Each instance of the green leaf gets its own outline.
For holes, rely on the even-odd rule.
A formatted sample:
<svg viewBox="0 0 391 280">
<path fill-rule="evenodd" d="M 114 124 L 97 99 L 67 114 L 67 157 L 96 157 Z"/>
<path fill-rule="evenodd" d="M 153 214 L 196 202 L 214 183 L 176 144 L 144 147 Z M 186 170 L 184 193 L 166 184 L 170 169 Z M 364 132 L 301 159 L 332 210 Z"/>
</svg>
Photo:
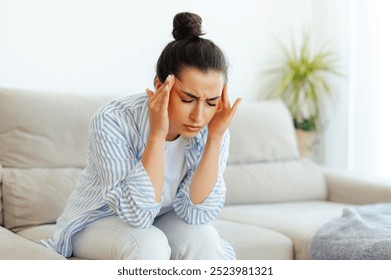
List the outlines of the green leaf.
<svg viewBox="0 0 391 280">
<path fill-rule="evenodd" d="M 338 70 L 339 60 L 333 51 L 323 49 L 314 53 L 311 47 L 310 36 L 304 32 L 301 44 L 297 47 L 292 39 L 291 50 L 280 42 L 277 42 L 283 54 L 283 59 L 278 63 L 266 71 L 266 74 L 271 74 L 278 76 L 275 80 L 275 84 L 271 91 L 269 98 L 281 98 L 287 105 L 291 113 L 295 120 L 295 125 L 302 126 L 307 129 L 317 129 L 319 120 L 320 103 L 323 98 L 329 96 L 332 90 L 327 78 L 326 74 L 338 76 L 343 76 Z M 310 115 L 308 118 L 303 118 L 303 111 Z"/>
</svg>

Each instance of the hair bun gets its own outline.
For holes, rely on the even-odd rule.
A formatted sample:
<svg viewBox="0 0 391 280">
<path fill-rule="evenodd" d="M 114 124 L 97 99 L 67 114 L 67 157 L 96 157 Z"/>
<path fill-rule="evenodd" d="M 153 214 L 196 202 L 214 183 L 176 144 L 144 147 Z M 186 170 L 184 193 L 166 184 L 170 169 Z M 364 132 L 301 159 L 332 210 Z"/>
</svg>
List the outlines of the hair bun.
<svg viewBox="0 0 391 280">
<path fill-rule="evenodd" d="M 172 33 L 174 38 L 178 41 L 179 40 L 189 39 L 191 38 L 198 37 L 205 34 L 201 31 L 202 23 L 202 18 L 198 15 L 193 13 L 187 12 L 181 12 L 183 13 L 179 13 L 174 17 L 173 22 L 173 29 Z"/>
</svg>

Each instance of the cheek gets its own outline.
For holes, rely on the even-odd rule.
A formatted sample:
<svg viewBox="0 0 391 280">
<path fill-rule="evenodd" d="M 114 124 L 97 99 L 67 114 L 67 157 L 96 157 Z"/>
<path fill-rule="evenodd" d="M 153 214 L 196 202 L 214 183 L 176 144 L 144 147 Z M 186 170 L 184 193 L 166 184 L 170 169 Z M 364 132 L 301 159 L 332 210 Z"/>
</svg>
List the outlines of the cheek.
<svg viewBox="0 0 391 280">
<path fill-rule="evenodd" d="M 206 117 L 208 124 L 209 122 L 213 117 L 217 111 L 217 106 L 215 107 L 210 107 L 206 109 Z"/>
<path fill-rule="evenodd" d="M 170 98 L 168 108 L 168 113 L 170 121 L 172 121 L 176 114 L 176 110 L 177 111 L 175 102 L 172 101 L 172 98 Z"/>
<path fill-rule="evenodd" d="M 173 96 L 171 99 L 170 97 L 168 111 L 170 121 L 175 122 L 177 122 L 183 119 L 185 107 L 182 102 Z"/>
</svg>

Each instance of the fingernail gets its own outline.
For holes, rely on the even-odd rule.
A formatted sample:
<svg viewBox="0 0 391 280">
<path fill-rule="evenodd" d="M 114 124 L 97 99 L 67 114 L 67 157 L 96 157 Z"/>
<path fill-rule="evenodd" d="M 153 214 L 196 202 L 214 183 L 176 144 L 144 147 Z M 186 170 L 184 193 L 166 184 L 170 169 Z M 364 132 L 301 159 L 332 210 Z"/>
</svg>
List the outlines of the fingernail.
<svg viewBox="0 0 391 280">
<path fill-rule="evenodd" d="M 172 76 L 170 75 L 168 75 L 166 79 L 167 83 L 168 82 L 170 81 Z"/>
</svg>

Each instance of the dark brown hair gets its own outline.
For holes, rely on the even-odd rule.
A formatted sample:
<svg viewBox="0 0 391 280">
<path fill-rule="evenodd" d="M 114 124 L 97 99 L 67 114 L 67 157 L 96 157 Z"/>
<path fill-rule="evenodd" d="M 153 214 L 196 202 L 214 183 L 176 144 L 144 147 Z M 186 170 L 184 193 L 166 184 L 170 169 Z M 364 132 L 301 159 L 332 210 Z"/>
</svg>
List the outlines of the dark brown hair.
<svg viewBox="0 0 391 280">
<path fill-rule="evenodd" d="M 169 43 L 162 52 L 158 60 L 156 68 L 156 75 L 162 83 L 164 82 L 167 76 L 171 74 L 178 76 L 184 67 L 193 67 L 204 72 L 211 70 L 221 72 L 224 76 L 226 83 L 228 79 L 228 63 L 221 49 L 209 39 L 199 37 L 205 34 L 202 31 L 202 20 L 200 16 L 196 14 L 188 12 L 183 12 L 176 15 L 173 20 L 173 29 L 172 34 L 175 40 Z"/>
</svg>

